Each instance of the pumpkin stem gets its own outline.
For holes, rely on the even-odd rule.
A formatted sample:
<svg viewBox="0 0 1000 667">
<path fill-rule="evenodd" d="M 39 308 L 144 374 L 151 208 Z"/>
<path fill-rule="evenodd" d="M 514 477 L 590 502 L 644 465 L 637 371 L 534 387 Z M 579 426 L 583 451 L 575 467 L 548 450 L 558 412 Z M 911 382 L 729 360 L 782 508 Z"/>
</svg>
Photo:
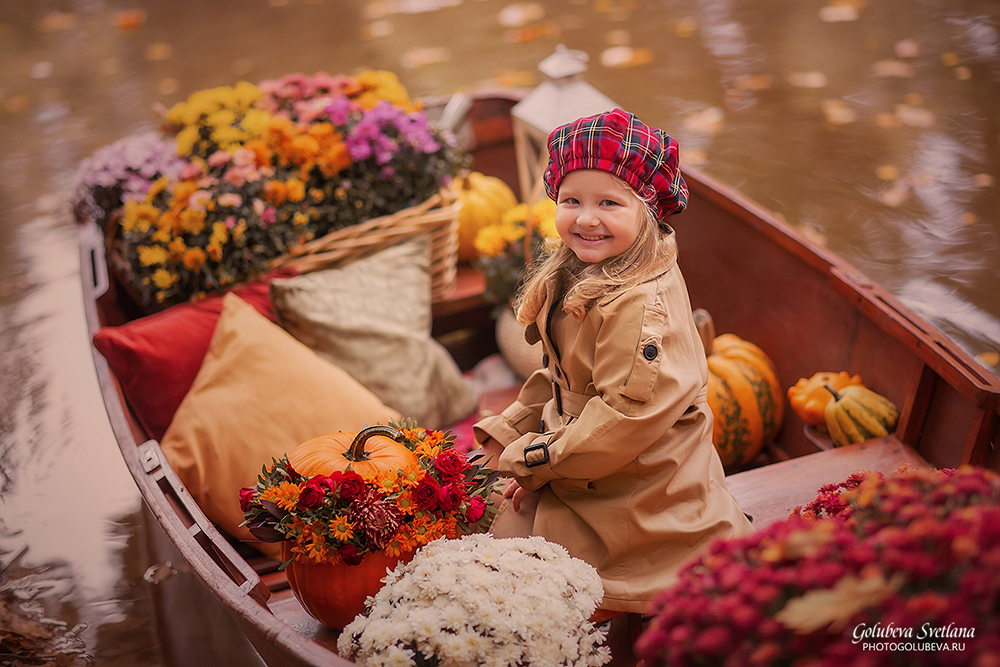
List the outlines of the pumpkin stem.
<svg viewBox="0 0 1000 667">
<path fill-rule="evenodd" d="M 382 436 L 387 437 L 397 442 L 402 442 L 404 436 L 402 432 L 392 427 L 384 425 L 377 425 L 364 428 L 357 434 L 347 452 L 344 453 L 344 457 L 354 462 L 367 460 L 368 456 L 365 450 L 365 445 L 368 439 L 374 436 Z"/>
<path fill-rule="evenodd" d="M 834 396 L 835 401 L 841 400 L 841 395 L 827 384 L 821 385 Z"/>
</svg>

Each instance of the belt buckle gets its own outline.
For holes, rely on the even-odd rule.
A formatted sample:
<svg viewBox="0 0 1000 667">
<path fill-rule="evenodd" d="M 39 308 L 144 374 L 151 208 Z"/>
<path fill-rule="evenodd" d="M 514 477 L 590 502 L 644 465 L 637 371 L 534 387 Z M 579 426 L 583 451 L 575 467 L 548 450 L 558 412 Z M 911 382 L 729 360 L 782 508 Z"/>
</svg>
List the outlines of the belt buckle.
<svg viewBox="0 0 1000 667">
<path fill-rule="evenodd" d="M 549 462 L 549 454 L 546 443 L 542 442 L 538 442 L 524 448 L 523 453 L 526 467 L 532 468 Z M 533 461 L 529 461 L 529 455 L 537 451 L 542 451 L 542 458 Z"/>
</svg>

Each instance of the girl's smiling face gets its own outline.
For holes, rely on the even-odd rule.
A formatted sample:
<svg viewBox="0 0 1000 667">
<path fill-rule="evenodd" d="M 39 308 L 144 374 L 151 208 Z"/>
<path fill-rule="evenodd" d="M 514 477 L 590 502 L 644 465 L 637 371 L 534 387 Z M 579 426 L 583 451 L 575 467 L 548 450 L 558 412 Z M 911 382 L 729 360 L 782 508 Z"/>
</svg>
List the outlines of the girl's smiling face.
<svg viewBox="0 0 1000 667">
<path fill-rule="evenodd" d="M 558 192 L 555 225 L 560 237 L 583 263 L 597 263 L 618 255 L 627 250 L 637 238 L 641 223 L 642 203 L 630 188 L 622 181 L 607 171 L 585 169 L 570 172 L 563 179 Z"/>
</svg>

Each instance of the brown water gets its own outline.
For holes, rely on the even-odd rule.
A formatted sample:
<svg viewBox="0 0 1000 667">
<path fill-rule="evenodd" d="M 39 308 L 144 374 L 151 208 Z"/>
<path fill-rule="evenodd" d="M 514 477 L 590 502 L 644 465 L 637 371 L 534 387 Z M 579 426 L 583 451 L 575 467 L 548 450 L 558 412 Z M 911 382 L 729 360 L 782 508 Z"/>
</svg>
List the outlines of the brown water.
<svg viewBox="0 0 1000 667">
<path fill-rule="evenodd" d="M 1000 372 L 1000 9 L 994 0 L 888 0 L 826 6 L 824 0 L 558 0 L 535 5 L 488 0 L 376 0 L 366 3 L 328 0 L 0 1 L 0 564 L 29 547 L 14 573 L 49 615 L 75 627 L 97 664 L 163 664 L 151 618 L 151 586 L 140 576 L 152 563 L 143 551 L 143 521 L 137 492 L 120 460 L 97 391 L 83 321 L 73 223 L 63 202 L 77 162 L 111 141 L 157 126 L 153 105 L 169 106 L 201 88 L 272 78 L 295 72 L 352 72 L 366 67 L 394 69 L 417 97 L 486 85 L 537 85 L 536 65 L 560 43 L 591 54 L 588 81 L 616 101 L 679 139 L 685 161 L 738 188 L 811 238 L 838 253 L 941 327 L 995 373 Z M 131 32 L 114 26 L 120 9 L 144 9 L 146 22 Z"/>
</svg>

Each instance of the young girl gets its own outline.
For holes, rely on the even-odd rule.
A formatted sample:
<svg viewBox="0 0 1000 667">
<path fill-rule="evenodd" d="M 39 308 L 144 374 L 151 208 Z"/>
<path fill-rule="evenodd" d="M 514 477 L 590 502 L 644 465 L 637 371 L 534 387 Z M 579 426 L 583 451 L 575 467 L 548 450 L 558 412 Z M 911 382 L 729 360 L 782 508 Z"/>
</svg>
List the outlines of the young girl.
<svg viewBox="0 0 1000 667">
<path fill-rule="evenodd" d="M 676 141 L 620 109 L 575 121 L 554 130 L 548 138 L 550 161 L 544 177 L 548 195 L 557 202 L 556 226 L 563 243 L 528 277 L 515 307 L 529 343 L 543 342 L 543 367 L 526 380 L 517 400 L 502 413 L 475 424 L 476 440 L 499 454 L 498 469 L 513 477 L 503 493 L 510 501 L 494 526 L 495 535 L 511 534 L 501 527 L 514 511 L 530 533 L 558 543 L 599 570 L 605 588 L 602 610 L 644 613 L 653 597 L 674 582 L 678 569 L 713 540 L 744 535 L 754 530 L 725 485 L 723 466 L 711 441 L 713 417 L 707 402 L 707 363 L 677 259 L 676 240 L 665 218 L 686 208 L 688 191 L 678 167 Z"/>
</svg>

